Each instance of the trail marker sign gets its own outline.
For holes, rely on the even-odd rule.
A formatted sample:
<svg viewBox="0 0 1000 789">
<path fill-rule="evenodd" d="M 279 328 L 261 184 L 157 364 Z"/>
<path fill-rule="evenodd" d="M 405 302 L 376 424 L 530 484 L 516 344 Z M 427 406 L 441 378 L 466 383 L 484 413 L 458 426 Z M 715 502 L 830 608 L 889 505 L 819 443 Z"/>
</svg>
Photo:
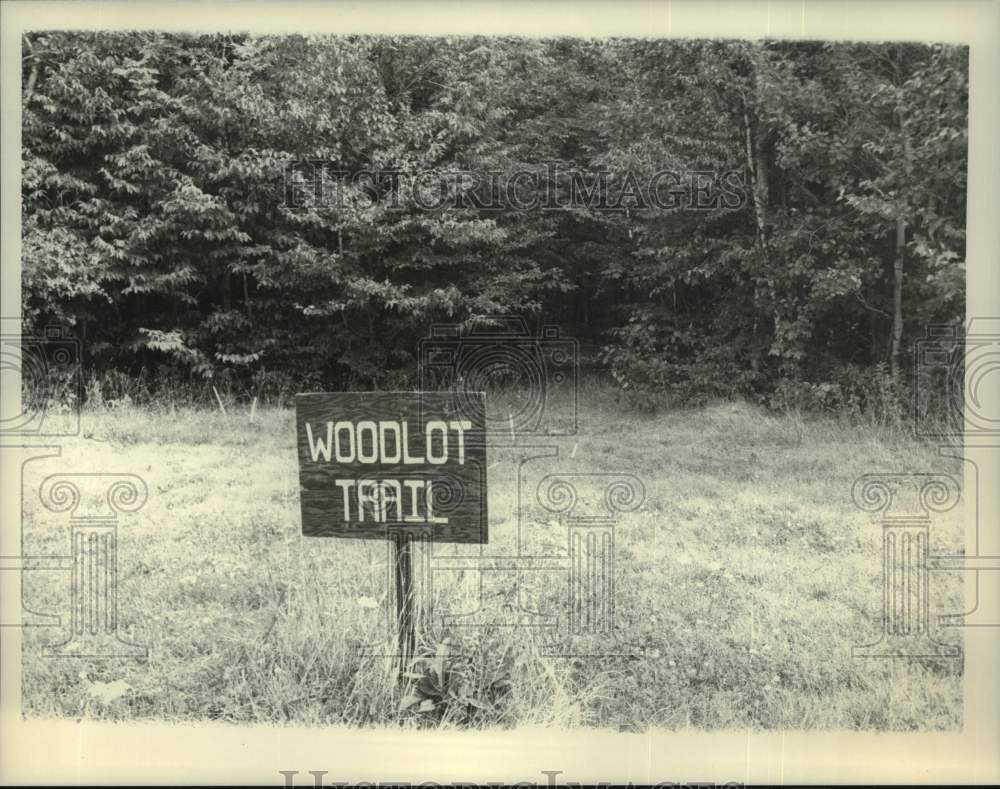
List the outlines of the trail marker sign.
<svg viewBox="0 0 1000 789">
<path fill-rule="evenodd" d="M 364 539 L 397 537 L 401 533 L 428 535 L 434 542 L 487 543 L 487 516 L 485 426 L 485 393 L 463 393 L 462 401 L 475 406 L 459 413 L 458 400 L 451 392 L 370 392 L 366 393 L 309 393 L 296 395 L 296 417 L 302 525 L 303 535 Z"/>
</svg>

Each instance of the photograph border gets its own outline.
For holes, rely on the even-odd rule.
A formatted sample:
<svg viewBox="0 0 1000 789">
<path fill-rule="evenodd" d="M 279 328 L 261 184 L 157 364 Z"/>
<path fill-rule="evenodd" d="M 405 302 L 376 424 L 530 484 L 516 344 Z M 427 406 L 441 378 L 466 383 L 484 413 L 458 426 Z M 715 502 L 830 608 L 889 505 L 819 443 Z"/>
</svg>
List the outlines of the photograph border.
<svg viewBox="0 0 1000 789">
<path fill-rule="evenodd" d="M 24 720 L 21 713 L 21 632 L 16 626 L 0 630 L 0 781 L 4 783 L 234 783 L 284 785 L 283 771 L 298 770 L 297 782 L 312 785 L 311 771 L 326 771 L 323 783 L 372 781 L 499 782 L 524 781 L 546 786 L 553 771 L 561 782 L 871 783 L 925 782 L 984 783 L 1000 781 L 1000 676 L 996 670 L 1000 646 L 1000 628 L 965 628 L 964 726 L 961 732 L 925 733 L 760 731 L 619 733 L 605 730 L 540 731 L 535 729 L 416 732 L 390 729 L 176 723 Z M 911 40 L 965 44 L 970 47 L 966 315 L 1000 315 L 1000 226 L 995 215 L 1000 199 L 1000 165 L 997 87 L 1000 82 L 1000 3 L 993 0 L 826 2 L 822 0 L 779 2 L 694 0 L 666 2 L 350 2 L 29 2 L 0 3 L 2 126 L 0 245 L 3 260 L 0 310 L 5 333 L 20 325 L 20 40 L 22 31 L 44 29 L 291 32 L 443 35 L 502 34 L 529 36 L 760 38 L 847 40 Z M 20 547 L 21 469 L 17 451 L 0 452 L 0 555 L 15 555 Z M 997 512 L 969 505 L 965 510 L 966 545 L 975 545 L 977 529 L 1000 525 Z M 973 600 L 974 587 L 965 579 L 966 606 L 1000 618 L 1000 600 Z M 21 387 L 15 377 L 1 393 L 15 414 Z M 980 479 L 996 478 L 1000 469 L 979 467 Z M 39 436 L 31 446 L 57 443 Z M 6 591 L 10 573 L 0 573 Z"/>
</svg>

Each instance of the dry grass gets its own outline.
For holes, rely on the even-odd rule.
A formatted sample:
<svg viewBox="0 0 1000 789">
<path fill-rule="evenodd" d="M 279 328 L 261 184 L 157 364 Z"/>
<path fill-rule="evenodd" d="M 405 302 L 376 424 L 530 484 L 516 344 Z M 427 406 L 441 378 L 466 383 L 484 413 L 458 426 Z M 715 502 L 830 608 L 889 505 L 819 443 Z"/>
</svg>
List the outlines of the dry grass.
<svg viewBox="0 0 1000 789">
<path fill-rule="evenodd" d="M 486 626 L 424 632 L 420 650 L 438 655 L 449 674 L 443 681 L 428 662 L 416 667 L 436 703 L 399 709 L 405 693 L 385 659 L 368 655 L 363 647 L 386 636 L 386 545 L 378 543 L 300 537 L 292 412 L 259 409 L 252 425 L 246 411 L 120 409 L 84 414 L 83 435 L 64 446 L 62 458 L 27 465 L 27 492 L 53 472 L 133 472 L 146 479 L 151 497 L 142 512 L 123 518 L 119 533 L 119 603 L 124 636 L 151 649 L 149 662 L 42 658 L 41 647 L 66 637 L 45 627 L 27 631 L 24 648 L 24 707 L 28 715 L 319 724 L 483 727 L 534 724 L 569 727 L 948 729 L 960 726 L 962 661 L 851 659 L 850 645 L 874 641 L 881 622 L 881 559 L 878 527 L 850 502 L 854 478 L 870 471 L 956 471 L 932 447 L 831 422 L 773 417 L 738 403 L 645 417 L 624 412 L 599 391 L 581 399 L 581 433 L 560 443 L 560 457 L 533 461 L 537 472 L 635 473 L 646 483 L 647 502 L 616 525 L 617 629 L 612 658 L 550 657 L 533 629 L 510 627 L 517 575 L 496 576 L 482 586 L 497 613 Z M 512 553 L 516 544 L 518 506 L 512 477 L 499 467 L 490 471 L 490 553 Z M 68 552 L 67 516 L 50 513 L 26 492 L 24 527 L 27 553 L 55 554 Z M 66 574 L 39 571 L 25 577 L 26 601 L 37 611 L 69 611 Z M 435 578 L 436 613 L 476 610 L 478 574 L 456 571 L 453 577 Z M 565 554 L 565 533 L 554 515 L 523 506 L 524 538 L 532 549 Z M 932 577 L 932 614 L 962 610 L 959 578 L 938 572 Z M 956 552 L 963 537 L 957 510 L 933 524 L 932 553 Z M 559 613 L 558 585 L 524 582 L 520 599 L 525 607 Z M 126 682 L 117 698 L 99 699 L 95 683 Z"/>
</svg>

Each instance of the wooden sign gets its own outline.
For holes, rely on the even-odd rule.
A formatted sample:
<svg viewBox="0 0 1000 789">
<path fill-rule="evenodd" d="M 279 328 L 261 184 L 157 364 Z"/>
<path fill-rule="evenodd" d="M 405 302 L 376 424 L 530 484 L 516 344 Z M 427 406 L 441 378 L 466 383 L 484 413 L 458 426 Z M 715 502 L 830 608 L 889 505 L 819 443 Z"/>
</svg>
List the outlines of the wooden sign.
<svg viewBox="0 0 1000 789">
<path fill-rule="evenodd" d="M 459 413 L 452 392 L 372 392 L 368 393 L 311 393 L 296 395 L 297 442 L 303 535 L 368 539 L 384 538 L 404 532 L 429 534 L 434 541 L 466 543 L 487 543 L 486 451 L 485 446 L 485 393 L 462 394 L 465 401 L 480 401 L 466 413 Z"/>
</svg>

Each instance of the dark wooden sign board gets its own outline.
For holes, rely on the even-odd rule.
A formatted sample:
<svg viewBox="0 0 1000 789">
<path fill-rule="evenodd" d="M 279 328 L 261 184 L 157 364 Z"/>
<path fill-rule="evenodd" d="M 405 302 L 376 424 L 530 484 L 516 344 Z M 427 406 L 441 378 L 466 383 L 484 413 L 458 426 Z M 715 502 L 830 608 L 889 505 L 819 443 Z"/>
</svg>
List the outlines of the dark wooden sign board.
<svg viewBox="0 0 1000 789">
<path fill-rule="evenodd" d="M 488 540 L 484 393 L 463 394 L 462 402 L 472 413 L 459 412 L 456 399 L 450 392 L 368 393 L 310 393 L 296 395 L 296 421 L 303 534 L 309 536 L 392 540 L 400 666 L 404 674 L 416 646 L 411 548 L 413 535 L 428 536 L 432 541 L 485 544 Z"/>
<path fill-rule="evenodd" d="M 462 403 L 474 406 L 458 412 L 458 401 L 451 392 L 369 392 L 365 393 L 309 393 L 296 395 L 297 450 L 299 463 L 302 529 L 305 536 L 353 538 L 357 539 L 392 538 L 402 533 L 429 535 L 435 542 L 488 543 L 487 516 L 485 425 L 485 393 L 463 393 Z"/>
</svg>

